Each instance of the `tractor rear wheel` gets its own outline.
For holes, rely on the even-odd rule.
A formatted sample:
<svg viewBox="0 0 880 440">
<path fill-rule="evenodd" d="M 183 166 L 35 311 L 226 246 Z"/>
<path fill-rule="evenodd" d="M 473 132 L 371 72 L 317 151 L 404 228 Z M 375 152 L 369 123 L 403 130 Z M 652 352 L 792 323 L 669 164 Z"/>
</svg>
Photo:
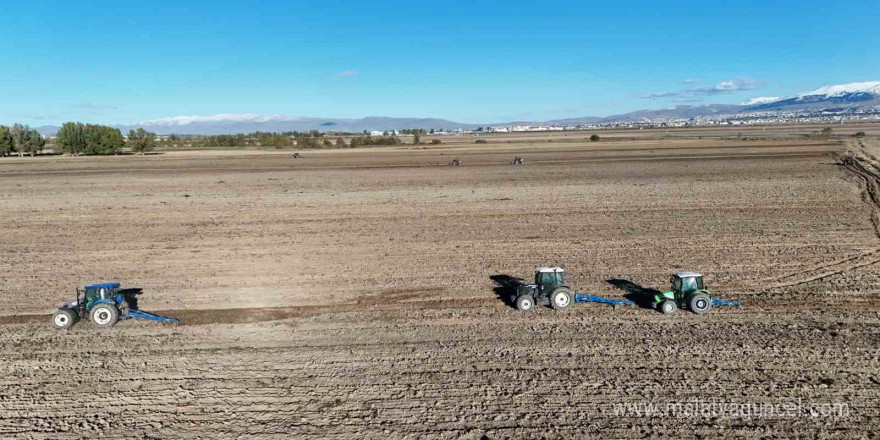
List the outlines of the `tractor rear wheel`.
<svg viewBox="0 0 880 440">
<path fill-rule="evenodd" d="M 678 306 L 674 300 L 670 299 L 666 299 L 660 303 L 659 308 L 662 313 L 668 315 L 673 314 L 678 310 Z"/>
<path fill-rule="evenodd" d="M 90 318 L 94 325 L 99 328 L 109 328 L 115 325 L 119 317 L 119 311 L 114 304 L 102 303 L 93 307 L 90 313 Z"/>
<path fill-rule="evenodd" d="M 78 314 L 73 310 L 65 308 L 58 310 L 53 316 L 53 325 L 55 329 L 64 330 L 69 329 L 75 324 L 78 319 Z"/>
<path fill-rule="evenodd" d="M 694 313 L 702 315 L 708 313 L 712 306 L 712 302 L 710 298 L 707 294 L 699 293 L 692 296 L 689 303 L 689 307 Z"/>
<path fill-rule="evenodd" d="M 559 311 L 565 310 L 571 307 L 573 303 L 573 298 L 572 294 L 570 290 L 564 287 L 559 287 L 553 291 L 550 296 L 550 302 L 553 309 Z"/>
<path fill-rule="evenodd" d="M 535 299 L 530 295 L 526 294 L 524 295 L 520 295 L 516 300 L 516 305 L 515 303 L 517 309 L 524 312 L 528 312 L 534 309 L 535 303 Z"/>
</svg>

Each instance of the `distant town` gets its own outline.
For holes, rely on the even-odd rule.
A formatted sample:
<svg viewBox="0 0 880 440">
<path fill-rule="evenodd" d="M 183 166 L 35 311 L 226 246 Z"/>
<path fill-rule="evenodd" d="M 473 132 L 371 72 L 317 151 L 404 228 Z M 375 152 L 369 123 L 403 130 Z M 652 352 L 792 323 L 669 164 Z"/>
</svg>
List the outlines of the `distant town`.
<svg viewBox="0 0 880 440">
<path fill-rule="evenodd" d="M 759 111 L 746 113 L 722 114 L 684 118 L 643 118 L 639 120 L 603 122 L 570 125 L 548 124 L 497 126 L 478 127 L 472 130 L 434 130 L 430 134 L 439 135 L 455 135 L 489 133 L 533 132 L 560 131 L 574 131 L 631 128 L 662 128 L 712 126 L 761 125 L 789 123 L 839 123 L 859 121 L 880 121 L 880 108 L 861 109 L 855 108 L 808 110 L 794 111 Z M 385 135 L 402 135 L 395 130 L 384 132 L 376 131 L 369 133 L 374 136 Z"/>
</svg>

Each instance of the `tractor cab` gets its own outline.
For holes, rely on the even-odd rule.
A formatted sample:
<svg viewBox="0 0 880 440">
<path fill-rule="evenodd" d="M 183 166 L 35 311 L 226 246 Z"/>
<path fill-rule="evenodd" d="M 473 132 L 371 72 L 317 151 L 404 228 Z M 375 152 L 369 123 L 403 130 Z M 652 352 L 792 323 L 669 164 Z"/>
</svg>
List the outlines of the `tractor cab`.
<svg viewBox="0 0 880 440">
<path fill-rule="evenodd" d="M 556 267 L 544 267 L 542 268 L 538 268 L 535 273 L 535 284 L 541 292 L 547 292 L 551 291 L 558 286 L 566 286 L 563 275 L 564 271 L 562 268 Z"/>
<path fill-rule="evenodd" d="M 120 287 L 120 283 L 100 283 L 96 284 L 86 285 L 83 290 L 83 295 L 82 299 L 83 305 L 87 310 L 90 309 L 90 305 L 99 300 L 105 299 L 106 300 L 115 300 L 116 294 Z"/>
<path fill-rule="evenodd" d="M 681 298 L 703 289 L 703 281 L 701 273 L 691 272 L 679 272 L 672 275 L 670 280 L 671 284 L 671 288 L 677 298 Z"/>
<path fill-rule="evenodd" d="M 662 313 L 667 314 L 671 314 L 680 308 L 688 308 L 693 312 L 697 314 L 703 314 L 708 313 L 713 304 L 713 300 L 709 291 L 704 288 L 703 278 L 700 273 L 692 272 L 677 272 L 671 276 L 670 280 L 671 286 L 671 290 L 655 295 L 654 301 Z"/>
<path fill-rule="evenodd" d="M 520 311 L 531 311 L 535 305 L 549 305 L 557 310 L 566 310 L 574 303 L 574 296 L 564 280 L 564 270 L 559 267 L 543 267 L 536 270 L 534 284 L 522 284 L 517 287 L 511 299 Z"/>
</svg>

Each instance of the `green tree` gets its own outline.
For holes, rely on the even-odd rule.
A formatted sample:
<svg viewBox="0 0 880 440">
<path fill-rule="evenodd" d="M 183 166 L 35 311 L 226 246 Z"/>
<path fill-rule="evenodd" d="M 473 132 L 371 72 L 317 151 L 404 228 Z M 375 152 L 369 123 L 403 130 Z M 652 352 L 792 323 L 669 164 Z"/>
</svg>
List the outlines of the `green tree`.
<svg viewBox="0 0 880 440">
<path fill-rule="evenodd" d="M 85 153 L 92 155 L 102 155 L 115 154 L 121 151 L 125 142 L 121 132 L 115 128 L 106 126 L 91 124 L 86 124 L 84 128 L 84 137 L 86 141 Z"/>
<path fill-rule="evenodd" d="M 13 141 L 13 147 L 16 152 L 18 152 L 19 156 L 23 156 L 24 152 L 26 151 L 27 145 L 29 141 L 30 130 L 28 126 L 16 123 L 13 126 L 11 130 L 11 134 Z"/>
<path fill-rule="evenodd" d="M 414 135 L 414 142 L 412 142 L 416 145 L 418 145 L 421 143 L 420 140 L 420 135 L 417 131 Z"/>
<path fill-rule="evenodd" d="M 324 145 L 316 138 L 308 135 L 299 135 L 296 139 L 296 144 L 297 148 L 305 149 L 306 148 L 320 148 Z"/>
<path fill-rule="evenodd" d="M 144 154 L 144 152 L 153 150 L 156 145 L 156 134 L 148 131 L 142 128 L 138 128 L 137 130 L 130 130 L 128 137 L 128 143 L 132 151 L 140 154 Z"/>
<path fill-rule="evenodd" d="M 9 127 L 4 126 L 0 125 L 0 156 L 7 156 L 13 151 L 14 147 L 13 139 Z"/>
<path fill-rule="evenodd" d="M 338 137 L 336 141 L 336 147 L 339 148 L 344 148 L 347 146 L 345 142 L 342 137 Z"/>
<path fill-rule="evenodd" d="M 56 142 L 59 149 L 64 152 L 74 155 L 85 154 L 87 143 L 85 137 L 85 128 L 84 124 L 76 122 L 68 122 L 63 124 L 61 128 L 58 132 Z"/>
<path fill-rule="evenodd" d="M 25 146 L 25 151 L 32 156 L 42 151 L 46 144 L 45 140 L 39 132 L 35 130 L 29 130 L 28 135 L 28 140 Z"/>
<path fill-rule="evenodd" d="M 365 145 L 401 145 L 402 143 L 400 139 L 396 137 L 392 136 L 380 136 L 376 137 L 366 136 L 360 137 L 353 137 L 350 142 L 350 146 L 354 148 Z"/>
</svg>

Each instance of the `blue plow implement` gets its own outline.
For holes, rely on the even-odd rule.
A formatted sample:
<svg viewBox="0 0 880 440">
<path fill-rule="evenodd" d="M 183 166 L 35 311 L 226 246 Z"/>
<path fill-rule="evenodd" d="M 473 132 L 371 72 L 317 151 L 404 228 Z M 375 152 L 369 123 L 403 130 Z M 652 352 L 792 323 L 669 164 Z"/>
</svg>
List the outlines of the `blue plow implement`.
<svg viewBox="0 0 880 440">
<path fill-rule="evenodd" d="M 579 293 L 575 293 L 574 298 L 575 303 L 593 302 L 609 304 L 616 305 L 634 305 L 634 302 L 624 299 L 612 299 L 603 297 L 596 295 L 577 292 Z"/>
<path fill-rule="evenodd" d="M 131 318 L 140 319 L 144 319 L 162 322 L 177 323 L 181 321 L 176 318 L 172 318 L 160 316 L 150 313 L 138 310 L 130 309 L 128 312 L 127 316 Z"/>
<path fill-rule="evenodd" d="M 742 305 L 740 300 L 725 300 L 717 298 L 712 299 L 712 305 L 715 306 L 734 306 L 738 307 Z"/>
</svg>

